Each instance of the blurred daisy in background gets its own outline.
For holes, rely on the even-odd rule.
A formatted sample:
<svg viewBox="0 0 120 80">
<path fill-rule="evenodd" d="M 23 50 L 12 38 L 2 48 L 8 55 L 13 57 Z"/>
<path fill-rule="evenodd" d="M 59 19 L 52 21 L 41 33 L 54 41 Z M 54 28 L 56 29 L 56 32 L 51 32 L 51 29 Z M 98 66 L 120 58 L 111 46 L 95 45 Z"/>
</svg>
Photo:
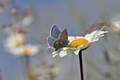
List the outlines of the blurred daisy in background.
<svg viewBox="0 0 120 80">
<path fill-rule="evenodd" d="M 36 53 L 37 53 L 38 49 L 38 46 L 29 44 L 26 43 L 27 39 L 27 34 L 28 28 L 25 26 L 28 26 L 32 23 L 33 19 L 34 18 L 30 15 L 29 10 L 28 6 L 27 8 L 26 6 L 22 12 L 22 18 L 23 19 L 18 19 L 21 15 L 17 13 L 19 12 L 16 11 L 18 11 L 16 7 L 13 7 L 11 10 L 11 22 L 13 23 L 9 24 L 4 24 L 3 27 L 8 36 L 5 41 L 5 44 L 4 44 L 8 51 L 10 51 L 10 53 L 12 53 L 16 55 L 32 55 Z"/>
<path fill-rule="evenodd" d="M 27 35 L 30 35 L 27 33 L 29 29 L 28 26 L 30 26 L 33 21 L 33 17 L 32 16 L 29 12 L 28 6 L 27 8 L 26 6 L 23 10 L 22 8 L 23 11 L 18 11 L 18 8 L 20 7 L 16 6 L 16 2 L 13 1 L 13 5 L 14 4 L 12 8 L 10 6 L 11 11 L 10 9 L 11 13 L 10 11 L 10 21 L 7 25 L 6 23 L 2 25 L 2 27 L 7 35 L 7 36 L 4 43 L 3 44 L 6 50 L 10 53 L 14 55 L 22 58 L 23 67 L 24 71 L 24 73 L 25 77 L 24 75 L 25 80 L 32 80 L 31 78 L 31 74 L 33 74 L 31 67 L 30 57 L 38 53 L 40 48 L 40 46 L 39 45 L 35 45 L 30 43 L 27 43 Z M 3 0 L 0 0 L 0 11 L 2 6 L 1 1 Z"/>
<path fill-rule="evenodd" d="M 31 56 L 37 54 L 39 50 L 39 47 L 35 45 L 24 45 L 14 48 L 9 49 L 10 53 L 17 56 Z"/>
<path fill-rule="evenodd" d="M 12 19 L 12 23 L 16 23 L 12 26 L 20 26 L 25 27 L 30 25 L 33 21 L 33 16 L 30 14 L 29 9 L 28 7 L 25 7 L 20 15 L 19 13 L 18 15 L 18 11 L 16 7 L 13 7 L 11 10 L 12 17 L 11 21 Z M 23 18 L 20 18 L 21 17 Z"/>
<path fill-rule="evenodd" d="M 36 45 L 32 45 L 28 43 L 27 42 L 27 35 L 25 33 L 27 32 L 21 29 L 23 28 L 19 27 L 17 28 L 13 28 L 13 31 L 12 29 L 5 41 L 5 45 L 4 43 L 6 49 L 11 53 L 15 55 L 19 55 L 17 56 L 21 55 L 26 56 L 26 55 L 28 56 L 31 55 L 29 56 L 36 54 L 38 52 L 38 48 L 40 48 Z"/>
<path fill-rule="evenodd" d="M 22 25 L 25 26 L 29 26 L 33 21 L 33 17 L 30 13 L 29 11 L 29 7 L 25 7 L 23 11 L 23 18 L 21 22 Z"/>
<path fill-rule="evenodd" d="M 25 27 L 30 25 L 33 21 L 33 17 L 31 15 L 27 15 L 29 16 L 24 17 L 22 21 L 21 20 L 20 24 Z"/>
<path fill-rule="evenodd" d="M 118 15 L 114 17 L 110 20 L 111 25 L 111 29 L 116 32 L 120 32 L 120 15 Z"/>
<path fill-rule="evenodd" d="M 13 7 L 11 10 L 11 20 L 9 24 L 6 24 L 6 22 L 3 26 L 4 29 L 6 33 L 10 34 L 13 33 L 26 33 L 28 29 L 27 27 L 30 26 L 33 21 L 33 16 L 30 14 L 29 9 L 28 7 L 25 7 L 21 14 L 18 14 L 18 11 L 16 7 Z"/>
<path fill-rule="evenodd" d="M 25 27 L 29 26 L 32 22 L 32 16 L 28 16 L 26 17 L 22 20 L 17 23 L 13 24 L 3 25 L 4 31 L 9 34 L 14 33 L 26 33 L 28 28 Z"/>
<path fill-rule="evenodd" d="M 23 34 L 13 34 L 9 35 L 5 41 L 5 47 L 9 49 L 18 47 L 24 44 L 26 40 L 26 36 Z"/>
<path fill-rule="evenodd" d="M 73 53 L 77 55 L 78 55 L 80 50 L 87 48 L 90 44 L 97 41 L 102 37 L 103 37 L 105 33 L 108 33 L 108 31 L 103 31 L 103 28 L 106 26 L 103 26 L 100 30 L 96 30 L 90 33 L 85 35 L 86 36 L 68 36 L 67 30 L 65 29 L 61 32 L 57 26 L 55 25 L 54 25 L 51 30 L 50 35 L 48 38 L 48 43 L 51 49 L 54 49 L 52 53 L 53 57 L 57 56 L 57 55 L 61 57 L 63 57 L 71 53 Z"/>
</svg>

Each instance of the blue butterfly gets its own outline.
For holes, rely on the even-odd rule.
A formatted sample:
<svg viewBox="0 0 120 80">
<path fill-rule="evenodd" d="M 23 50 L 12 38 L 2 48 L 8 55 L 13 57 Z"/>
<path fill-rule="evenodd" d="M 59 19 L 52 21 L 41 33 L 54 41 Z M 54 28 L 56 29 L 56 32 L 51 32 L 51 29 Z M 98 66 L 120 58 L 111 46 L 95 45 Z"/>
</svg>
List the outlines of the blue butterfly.
<svg viewBox="0 0 120 80">
<path fill-rule="evenodd" d="M 55 25 L 54 24 L 50 32 L 50 36 L 48 38 L 48 42 L 49 46 L 53 47 L 53 49 L 54 47 L 56 51 L 57 50 L 61 48 L 66 47 L 68 44 L 68 34 L 67 29 L 65 29 L 61 32 L 59 28 Z"/>
</svg>

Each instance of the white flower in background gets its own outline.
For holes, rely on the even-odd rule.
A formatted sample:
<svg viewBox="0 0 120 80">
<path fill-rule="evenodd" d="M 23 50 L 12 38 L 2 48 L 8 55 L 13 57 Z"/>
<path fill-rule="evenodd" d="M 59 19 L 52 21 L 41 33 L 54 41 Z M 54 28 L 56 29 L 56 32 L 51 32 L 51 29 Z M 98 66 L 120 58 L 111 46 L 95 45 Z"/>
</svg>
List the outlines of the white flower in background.
<svg viewBox="0 0 120 80">
<path fill-rule="evenodd" d="M 23 56 L 21 55 L 27 56 L 31 56 L 37 54 L 39 50 L 39 47 L 34 45 L 24 45 L 14 48 L 9 49 L 9 51 L 12 52 L 10 53 L 15 55 L 18 56 Z"/>
<path fill-rule="evenodd" d="M 115 31 L 119 32 L 120 30 L 120 21 L 113 21 L 112 23 L 112 27 L 111 27 L 113 31 Z"/>
<path fill-rule="evenodd" d="M 29 16 L 24 17 L 22 20 L 11 25 L 7 25 L 4 30 L 5 30 L 5 32 L 9 34 L 13 33 L 17 33 L 21 32 L 26 33 L 27 32 L 27 28 L 26 27 L 30 25 L 33 21 L 33 20 L 32 16 L 28 15 Z"/>
<path fill-rule="evenodd" d="M 5 31 L 8 35 L 17 34 L 21 34 L 25 35 L 27 33 L 27 29 L 24 27 L 8 27 L 4 29 Z"/>
<path fill-rule="evenodd" d="M 115 16 L 115 17 L 111 19 L 111 29 L 114 31 L 119 32 L 120 30 L 120 15 L 119 15 Z"/>
<path fill-rule="evenodd" d="M 33 17 L 29 15 L 25 17 L 24 17 L 20 24 L 24 26 L 29 26 L 33 21 Z"/>
<path fill-rule="evenodd" d="M 108 31 L 96 30 L 91 33 L 84 36 L 69 36 L 68 39 L 69 42 L 67 47 L 64 47 L 56 51 L 54 50 L 52 53 L 53 57 L 57 56 L 58 55 L 61 57 L 63 57 L 71 53 L 73 53 L 77 55 L 79 54 L 79 51 L 83 49 L 88 47 L 90 43 L 96 42 L 97 41 L 102 37 L 103 37 L 105 33 L 108 33 Z"/>
<path fill-rule="evenodd" d="M 26 38 L 24 34 L 12 34 L 10 35 L 9 35 L 5 42 L 5 47 L 9 49 L 18 47 L 19 46 L 23 45 L 26 40 Z"/>
</svg>

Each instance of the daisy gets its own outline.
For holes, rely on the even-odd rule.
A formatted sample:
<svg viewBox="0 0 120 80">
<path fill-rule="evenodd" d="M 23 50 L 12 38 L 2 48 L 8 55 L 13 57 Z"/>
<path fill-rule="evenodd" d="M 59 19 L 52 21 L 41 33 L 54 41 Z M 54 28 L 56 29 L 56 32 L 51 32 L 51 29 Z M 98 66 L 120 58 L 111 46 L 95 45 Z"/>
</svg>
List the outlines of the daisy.
<svg viewBox="0 0 120 80">
<path fill-rule="evenodd" d="M 14 48 L 15 48 L 24 44 L 26 40 L 26 38 L 24 34 L 10 34 L 6 40 L 5 43 L 5 47 L 9 49 Z"/>
<path fill-rule="evenodd" d="M 118 32 L 120 31 L 120 15 L 116 15 L 118 16 L 113 17 L 110 21 L 111 26 L 110 26 L 113 31 Z"/>
<path fill-rule="evenodd" d="M 78 55 L 80 50 L 87 48 L 90 44 L 97 41 L 102 37 L 103 37 L 105 33 L 108 33 L 108 31 L 104 31 L 102 30 L 103 28 L 100 30 L 96 30 L 90 33 L 85 35 L 86 36 L 68 36 L 68 45 L 65 47 L 61 48 L 57 50 L 56 51 L 53 47 L 51 48 L 55 50 L 52 52 L 53 57 L 57 56 L 58 54 L 59 57 L 63 57 L 71 53 L 75 53 L 73 54 Z"/>
<path fill-rule="evenodd" d="M 112 21 L 111 24 L 112 25 L 111 28 L 113 31 L 119 32 L 120 30 L 120 21 L 119 20 L 117 21 Z"/>
<path fill-rule="evenodd" d="M 27 32 L 27 28 L 26 27 L 30 25 L 33 21 L 33 17 L 29 15 L 25 17 L 20 21 L 11 25 L 7 25 L 4 30 L 5 30 L 5 32 L 9 34 L 14 33 L 26 33 Z"/>
<path fill-rule="evenodd" d="M 31 15 L 27 15 L 29 16 L 24 17 L 22 21 L 19 23 L 24 26 L 29 26 L 33 21 L 33 17 Z"/>
<path fill-rule="evenodd" d="M 9 51 L 12 52 L 10 53 L 15 55 L 18 56 L 31 56 L 37 54 L 39 50 L 39 47 L 34 45 L 24 45 L 14 48 L 9 49 Z"/>
</svg>

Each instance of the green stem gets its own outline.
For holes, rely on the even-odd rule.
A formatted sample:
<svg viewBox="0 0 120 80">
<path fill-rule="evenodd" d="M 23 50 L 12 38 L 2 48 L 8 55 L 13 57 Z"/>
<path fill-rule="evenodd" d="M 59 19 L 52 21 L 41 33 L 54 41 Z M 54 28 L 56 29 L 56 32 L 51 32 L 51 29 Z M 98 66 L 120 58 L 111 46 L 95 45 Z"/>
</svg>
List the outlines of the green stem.
<svg viewBox="0 0 120 80">
<path fill-rule="evenodd" d="M 83 66 L 82 55 L 82 51 L 79 51 L 79 60 L 80 70 L 80 74 L 81 80 L 84 80 L 84 72 L 83 74 L 84 70 L 83 72 Z"/>
<path fill-rule="evenodd" d="M 79 61 L 80 73 L 81 80 L 84 80 L 84 75 L 83 62 L 82 51 L 86 50 L 88 47 L 85 48 L 79 51 Z"/>
<path fill-rule="evenodd" d="M 25 80 L 32 80 L 31 74 L 30 63 L 29 56 L 23 56 L 24 58 L 24 64 L 25 76 Z"/>
</svg>

